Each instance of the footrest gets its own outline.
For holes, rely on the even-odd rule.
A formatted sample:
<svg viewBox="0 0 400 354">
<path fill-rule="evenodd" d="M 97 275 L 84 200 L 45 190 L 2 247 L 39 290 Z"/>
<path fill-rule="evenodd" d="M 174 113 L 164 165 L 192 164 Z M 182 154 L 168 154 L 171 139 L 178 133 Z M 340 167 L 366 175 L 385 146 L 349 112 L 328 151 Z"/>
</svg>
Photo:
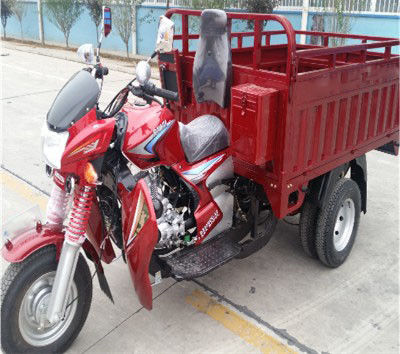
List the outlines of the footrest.
<svg viewBox="0 0 400 354">
<path fill-rule="evenodd" d="M 188 249 L 165 259 L 167 264 L 171 267 L 171 271 L 175 278 L 187 280 L 202 276 L 206 274 L 237 256 L 241 252 L 241 247 L 225 234 L 217 237 L 199 246 Z"/>
</svg>

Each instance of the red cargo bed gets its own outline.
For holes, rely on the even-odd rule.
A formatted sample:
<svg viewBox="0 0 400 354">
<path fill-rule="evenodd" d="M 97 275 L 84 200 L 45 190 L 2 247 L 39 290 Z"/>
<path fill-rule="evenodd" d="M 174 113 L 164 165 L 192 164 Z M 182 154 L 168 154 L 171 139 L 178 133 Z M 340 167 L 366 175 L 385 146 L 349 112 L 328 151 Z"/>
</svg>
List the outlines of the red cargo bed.
<svg viewBox="0 0 400 354">
<path fill-rule="evenodd" d="M 393 142 L 392 146 L 397 153 L 399 137 L 399 55 L 392 53 L 392 48 L 400 44 L 399 39 L 320 32 L 295 31 L 286 17 L 274 15 L 228 13 L 230 29 L 233 20 L 252 20 L 254 24 L 253 32 L 231 32 L 232 52 L 232 81 L 230 105 L 224 109 L 213 103 L 197 103 L 193 95 L 192 69 L 195 52 L 189 50 L 189 42 L 199 38 L 199 34 L 189 34 L 188 16 L 200 16 L 200 11 L 174 9 L 167 11 L 167 16 L 182 16 L 182 33 L 173 38 L 182 43 L 182 50 L 159 56 L 160 71 L 163 87 L 179 92 L 179 102 L 171 104 L 171 108 L 178 120 L 186 123 L 202 114 L 213 114 L 219 116 L 230 130 L 232 148 L 235 158 L 235 169 L 237 173 L 251 178 L 263 185 L 276 215 L 281 218 L 299 209 L 303 202 L 305 189 L 311 180 L 372 150 Z M 296 35 L 314 36 L 321 37 L 324 45 L 320 46 L 296 43 Z M 331 48 L 327 46 L 333 37 L 356 41 L 360 43 Z M 283 31 L 262 31 L 263 21 L 275 21 L 281 24 Z M 288 44 L 271 44 L 271 37 L 285 34 Z M 255 46 L 243 47 L 245 37 L 251 37 Z"/>
</svg>

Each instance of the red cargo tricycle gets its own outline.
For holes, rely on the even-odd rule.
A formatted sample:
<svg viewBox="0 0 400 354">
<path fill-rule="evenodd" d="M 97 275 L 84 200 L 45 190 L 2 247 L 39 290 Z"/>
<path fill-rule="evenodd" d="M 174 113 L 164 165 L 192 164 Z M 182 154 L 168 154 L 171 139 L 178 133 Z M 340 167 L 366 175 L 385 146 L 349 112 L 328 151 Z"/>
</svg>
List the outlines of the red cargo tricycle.
<svg viewBox="0 0 400 354">
<path fill-rule="evenodd" d="M 91 45 L 84 45 L 77 51 L 89 66 L 74 75 L 60 91 L 48 113 L 42 134 L 46 171 L 54 180 L 45 223 L 38 222 L 30 230 L 8 232 L 2 252 L 4 258 L 11 263 L 2 280 L 1 343 L 5 352 L 58 352 L 66 350 L 80 332 L 89 311 L 92 297 L 92 278 L 85 257 L 94 263 L 101 289 L 112 299 L 102 264 L 114 261 L 118 250 L 127 264 L 141 304 L 148 309 L 152 309 L 152 286 L 168 276 L 182 281 L 200 277 L 231 260 L 247 257 L 268 244 L 279 218 L 300 213 L 300 236 L 305 252 L 329 267 L 338 267 L 346 260 L 354 244 L 361 214 L 367 210 L 367 166 L 365 154 L 374 149 L 397 156 L 399 143 L 399 56 L 391 50 L 400 44 L 398 39 L 319 32 L 295 31 L 286 18 L 274 15 L 227 13 L 221 10 L 196 11 L 173 9 L 160 19 L 156 49 L 162 89 L 150 82 L 151 70 L 148 61 L 138 62 L 135 78 L 119 92 L 105 109 L 100 109 L 98 102 L 104 77 L 108 71 Z M 323 45 L 300 44 L 295 41 L 301 36 L 321 37 Z M 189 16 L 199 17 L 200 34 L 189 32 Z M 355 44 L 329 48 L 330 38 L 343 38 Z M 111 11 L 104 8 L 104 36 L 111 30 Z M 253 30 L 237 32 L 234 25 L 239 21 L 251 23 Z M 266 21 L 280 23 L 282 31 L 264 31 Z M 181 33 L 175 34 L 171 16 L 180 23 Z M 136 98 L 133 103 L 127 99 L 131 94 Z M 277 44 L 277 36 L 286 38 Z M 155 277 L 151 285 L 149 274 Z"/>
</svg>

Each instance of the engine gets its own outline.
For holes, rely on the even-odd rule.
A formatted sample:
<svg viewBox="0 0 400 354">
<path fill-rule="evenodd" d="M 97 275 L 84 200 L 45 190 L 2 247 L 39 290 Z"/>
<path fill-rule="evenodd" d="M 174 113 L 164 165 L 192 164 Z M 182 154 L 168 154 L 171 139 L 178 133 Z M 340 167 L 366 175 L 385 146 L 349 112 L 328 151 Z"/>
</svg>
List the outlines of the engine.
<svg viewBox="0 0 400 354">
<path fill-rule="evenodd" d="M 173 172 L 164 167 L 152 169 L 149 175 L 150 188 L 156 215 L 159 232 L 159 241 L 155 248 L 171 248 L 196 243 L 196 229 L 193 215 L 195 203 L 193 196 L 188 186 Z"/>
</svg>

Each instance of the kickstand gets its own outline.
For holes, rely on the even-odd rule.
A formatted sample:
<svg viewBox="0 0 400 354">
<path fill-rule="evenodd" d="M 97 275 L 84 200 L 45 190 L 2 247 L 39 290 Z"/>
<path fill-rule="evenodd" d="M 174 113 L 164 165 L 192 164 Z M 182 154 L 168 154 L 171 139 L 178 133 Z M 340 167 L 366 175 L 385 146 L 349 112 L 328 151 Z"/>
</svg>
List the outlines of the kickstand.
<svg viewBox="0 0 400 354">
<path fill-rule="evenodd" d="M 258 236 L 257 229 L 258 231 L 258 227 L 259 207 L 259 200 L 255 197 L 252 198 L 251 206 L 251 210 L 253 218 L 253 223 L 251 231 L 251 237 L 252 239 L 256 239 Z"/>
<path fill-rule="evenodd" d="M 157 271 L 154 276 L 154 281 L 151 285 L 152 287 L 157 285 L 161 283 L 162 282 L 162 278 L 161 271 Z"/>
</svg>

